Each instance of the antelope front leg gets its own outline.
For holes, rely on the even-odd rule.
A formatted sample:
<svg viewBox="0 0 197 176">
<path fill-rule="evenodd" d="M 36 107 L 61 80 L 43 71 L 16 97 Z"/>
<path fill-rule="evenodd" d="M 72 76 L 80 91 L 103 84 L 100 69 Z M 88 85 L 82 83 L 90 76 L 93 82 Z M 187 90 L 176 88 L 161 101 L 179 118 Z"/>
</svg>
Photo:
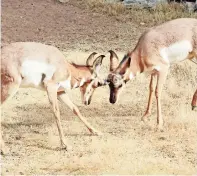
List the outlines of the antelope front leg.
<svg viewBox="0 0 197 176">
<path fill-rule="evenodd" d="M 62 125 L 61 126 L 60 113 L 58 104 L 57 95 L 57 85 L 55 83 L 49 82 L 47 84 L 46 82 L 46 86 L 45 84 L 47 90 L 49 101 L 52 106 L 54 115 L 55 115 L 57 125 L 60 138 L 60 141 L 63 148 L 67 150 L 68 148 L 63 132 Z"/>
<path fill-rule="evenodd" d="M 157 126 L 158 130 L 163 131 L 164 120 L 163 119 L 161 109 L 161 98 L 163 85 L 165 82 L 167 75 L 167 70 L 165 71 L 163 70 L 162 72 L 158 72 L 157 77 L 157 81 L 155 93 L 157 104 Z"/>
<path fill-rule="evenodd" d="M 6 146 L 5 145 L 4 141 L 2 137 L 2 130 L 0 130 L 0 134 L 1 132 L 0 137 L 0 151 L 2 154 L 3 155 L 7 154 L 9 152 Z"/>
<path fill-rule="evenodd" d="M 58 99 L 64 103 L 68 105 L 68 106 L 79 118 L 85 125 L 91 133 L 95 134 L 96 135 L 101 135 L 102 133 L 97 130 L 93 127 L 91 125 L 81 114 L 79 111 L 79 110 L 72 102 L 69 98 L 67 94 L 64 92 L 58 92 Z"/>
<path fill-rule="evenodd" d="M 193 96 L 192 103 L 191 102 L 192 108 L 193 111 L 197 106 L 197 90 L 196 90 Z"/>
<path fill-rule="evenodd" d="M 8 148 L 6 147 L 2 136 L 2 132 L 1 121 L 1 116 L 0 119 L 0 153 L 3 155 L 10 153 L 9 152 Z M 1 112 L 1 110 L 2 106 L 0 109 L 0 114 Z"/>
<path fill-rule="evenodd" d="M 151 114 L 152 104 L 152 100 L 154 89 L 153 83 L 154 79 L 154 75 L 152 74 L 151 73 L 151 78 L 149 86 L 149 96 L 148 103 L 146 111 L 141 120 L 144 121 L 145 121 L 147 117 Z"/>
</svg>

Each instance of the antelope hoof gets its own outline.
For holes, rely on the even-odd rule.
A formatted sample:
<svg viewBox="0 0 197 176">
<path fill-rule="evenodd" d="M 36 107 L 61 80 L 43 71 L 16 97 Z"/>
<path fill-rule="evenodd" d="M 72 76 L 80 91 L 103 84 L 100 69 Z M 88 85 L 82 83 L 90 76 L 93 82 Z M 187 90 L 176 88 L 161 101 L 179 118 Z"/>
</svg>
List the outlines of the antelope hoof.
<svg viewBox="0 0 197 176">
<path fill-rule="evenodd" d="M 145 125 L 145 123 L 144 119 L 141 119 L 141 124 L 144 125 Z"/>
<path fill-rule="evenodd" d="M 194 110 L 197 106 L 192 106 L 192 110 Z"/>
<path fill-rule="evenodd" d="M 148 117 L 152 114 L 149 112 L 147 112 L 142 116 L 141 121 L 145 123 L 148 119 Z"/>
<path fill-rule="evenodd" d="M 71 151 L 72 150 L 72 146 L 63 144 L 61 144 L 61 148 L 62 150 Z"/>
<path fill-rule="evenodd" d="M 61 149 L 64 150 L 68 151 L 72 150 L 72 147 L 71 146 L 66 144 L 66 142 L 64 142 L 64 139 L 61 143 Z"/>
<path fill-rule="evenodd" d="M 142 124 L 143 123 L 146 123 L 147 121 L 147 117 L 145 116 L 144 115 L 141 119 Z"/>
<path fill-rule="evenodd" d="M 1 151 L 1 155 L 7 155 L 9 153 L 9 149 L 6 147 L 2 148 L 0 151 Z"/>
<path fill-rule="evenodd" d="M 90 132 L 94 135 L 99 136 L 103 135 L 103 133 L 97 130 L 93 129 L 89 129 Z"/>
<path fill-rule="evenodd" d="M 156 131 L 159 132 L 164 132 L 164 128 L 163 125 L 157 125 Z"/>
</svg>

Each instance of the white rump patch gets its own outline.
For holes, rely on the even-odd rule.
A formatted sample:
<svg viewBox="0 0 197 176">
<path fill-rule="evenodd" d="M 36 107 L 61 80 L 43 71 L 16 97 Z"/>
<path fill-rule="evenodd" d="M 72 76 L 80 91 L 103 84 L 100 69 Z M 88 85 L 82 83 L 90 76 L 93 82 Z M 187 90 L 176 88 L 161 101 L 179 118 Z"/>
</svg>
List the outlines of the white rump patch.
<svg viewBox="0 0 197 176">
<path fill-rule="evenodd" d="M 41 82 L 43 74 L 45 75 L 45 78 L 43 79 L 49 80 L 51 79 L 56 69 L 54 66 L 49 64 L 42 61 L 34 60 L 28 60 L 30 59 L 23 61 L 21 68 L 21 74 L 23 78 L 22 83 L 22 87 L 37 87 L 41 86 Z"/>
<path fill-rule="evenodd" d="M 73 87 L 74 88 L 76 88 L 78 86 L 78 82 L 76 82 Z"/>
<path fill-rule="evenodd" d="M 160 50 L 160 54 L 164 60 L 168 63 L 172 63 L 181 61 L 187 58 L 188 55 L 193 49 L 191 42 L 187 40 L 182 40 L 184 41 L 177 42 L 173 44 L 172 44 L 168 47 L 163 48 Z"/>
<path fill-rule="evenodd" d="M 80 86 L 79 84 L 80 88 L 85 82 L 86 81 L 85 78 L 82 78 L 81 82 L 80 80 Z"/>
</svg>

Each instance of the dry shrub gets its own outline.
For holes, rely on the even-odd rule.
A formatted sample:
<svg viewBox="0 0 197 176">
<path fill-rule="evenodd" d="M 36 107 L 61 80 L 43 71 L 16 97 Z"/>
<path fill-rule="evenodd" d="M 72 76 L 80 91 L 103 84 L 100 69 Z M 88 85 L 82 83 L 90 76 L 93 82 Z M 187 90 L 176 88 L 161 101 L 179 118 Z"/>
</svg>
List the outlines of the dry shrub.
<svg viewBox="0 0 197 176">
<path fill-rule="evenodd" d="M 107 4 L 105 0 L 79 0 L 78 3 L 82 8 L 86 8 L 90 9 L 94 12 L 110 15 L 108 16 L 114 16 L 116 19 L 124 21 L 130 21 L 138 23 L 138 24 L 144 22 L 147 26 L 161 23 L 170 20 L 178 18 L 188 17 L 191 18 L 197 18 L 197 13 L 193 13 L 188 11 L 183 4 L 177 3 L 163 4 L 159 4 L 157 5 L 153 8 L 144 8 L 140 6 L 136 5 L 129 6 L 125 6 L 121 3 L 108 3 Z"/>
</svg>

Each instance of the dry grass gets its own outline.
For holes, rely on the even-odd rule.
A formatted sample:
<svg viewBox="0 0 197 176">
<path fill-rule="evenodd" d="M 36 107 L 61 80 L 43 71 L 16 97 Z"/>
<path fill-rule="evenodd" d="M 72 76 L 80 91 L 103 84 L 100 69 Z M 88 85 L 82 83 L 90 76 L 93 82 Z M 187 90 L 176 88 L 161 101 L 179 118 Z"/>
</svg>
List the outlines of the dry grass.
<svg viewBox="0 0 197 176">
<path fill-rule="evenodd" d="M 156 101 L 154 97 L 153 106 L 153 112 L 146 124 L 141 124 L 140 118 L 144 111 L 147 103 L 149 78 L 145 75 L 141 75 L 127 84 L 118 103 L 113 105 L 108 103 L 109 92 L 107 87 L 102 87 L 96 90 L 90 106 L 85 106 L 81 104 L 80 94 L 79 90 L 73 90 L 68 92 L 72 100 L 79 108 L 82 113 L 91 124 L 104 133 L 104 136 L 92 136 L 66 105 L 60 104 L 63 129 L 69 144 L 73 147 L 72 151 L 67 152 L 63 150 L 58 151 L 59 143 L 59 139 L 57 127 L 55 123 L 52 111 L 49 105 L 46 93 L 35 89 L 22 89 L 12 99 L 9 103 L 5 104 L 2 114 L 4 137 L 7 146 L 9 147 L 11 155 L 3 158 L 3 164 L 2 171 L 3 175 L 16 175 L 21 174 L 28 175 L 32 174 L 75 175 L 127 174 L 144 175 L 174 174 L 191 175 L 195 174 L 197 169 L 196 160 L 197 130 L 196 125 L 197 120 L 195 111 L 191 111 L 190 102 L 191 95 L 195 89 L 195 76 L 196 68 L 189 62 L 184 62 L 176 66 L 172 67 L 163 91 L 162 102 L 162 111 L 166 122 L 165 126 L 166 130 L 160 133 L 155 131 L 156 119 Z M 65 53 L 70 61 L 85 62 L 85 57 L 88 53 L 69 51 L 71 52 Z M 119 58 L 123 57 L 124 52 L 117 52 Z M 107 60 L 104 60 L 104 64 L 103 69 L 107 67 Z"/>
<path fill-rule="evenodd" d="M 115 17 L 117 20 L 124 21 L 130 21 L 135 22 L 139 24 L 145 23 L 147 26 L 162 23 L 166 21 L 178 18 L 188 17 L 191 18 L 197 18 L 197 13 L 188 12 L 188 11 L 184 5 L 179 3 L 162 4 L 158 4 L 155 8 L 143 8 L 139 6 L 135 5 L 130 6 L 129 8 L 124 6 L 122 3 L 106 3 L 105 0 L 81 0 L 77 2 L 81 7 L 90 9 L 94 12 L 102 13 L 111 16 Z"/>
<path fill-rule="evenodd" d="M 156 119 L 156 101 L 154 97 L 153 112 L 146 124 L 141 124 L 140 119 L 146 108 L 148 96 L 148 87 L 150 78 L 146 75 L 141 75 L 127 84 L 118 103 L 113 105 L 109 104 L 109 87 L 98 88 L 95 92 L 90 106 L 86 106 L 81 103 L 80 91 L 76 89 L 68 92 L 70 99 L 78 106 L 80 111 L 93 126 L 105 134 L 102 136 L 92 136 L 84 126 L 67 106 L 60 104 L 62 124 L 68 143 L 73 147 L 72 151 L 57 150 L 60 146 L 58 132 L 52 111 L 48 101 L 47 94 L 35 89 L 21 89 L 2 109 L 3 136 L 7 146 L 10 150 L 10 154 L 2 158 L 1 163 L 2 175 L 30 175 L 34 174 L 71 175 L 132 174 L 157 174 L 166 174 L 197 175 L 197 162 L 196 158 L 197 150 L 197 126 L 196 111 L 191 111 L 191 98 L 196 87 L 196 66 L 192 63 L 186 61 L 171 68 L 164 89 L 162 99 L 162 112 L 165 119 L 165 126 L 166 130 L 162 133 L 155 131 Z M 84 6 L 91 8 L 85 1 L 75 0 L 70 1 L 64 5 L 50 1 L 16 1 L 8 0 L 2 2 L 3 11 L 2 20 L 3 31 L 2 36 L 5 43 L 17 41 L 37 41 L 45 43 L 51 43 L 65 50 L 65 54 L 68 60 L 78 63 L 84 63 L 87 56 L 93 51 L 103 54 L 109 49 L 117 49 L 118 58 L 122 58 L 126 50 L 134 46 L 145 27 L 136 25 L 131 20 L 141 22 L 141 16 L 137 17 L 137 13 L 147 14 L 156 13 L 158 8 L 152 10 L 144 9 L 140 12 L 139 8 L 127 9 L 120 4 L 103 6 L 95 0 L 95 7 L 91 10 L 83 10 Z M 103 61 L 104 67 L 102 73 L 108 72 L 109 53 Z M 81 3 L 81 10 L 74 5 Z M 115 19 L 131 21 L 124 23 Z M 150 21 L 150 16 L 143 15 L 146 19 Z M 136 18 L 131 18 L 132 10 Z M 37 29 L 41 29 L 40 34 Z"/>
</svg>

